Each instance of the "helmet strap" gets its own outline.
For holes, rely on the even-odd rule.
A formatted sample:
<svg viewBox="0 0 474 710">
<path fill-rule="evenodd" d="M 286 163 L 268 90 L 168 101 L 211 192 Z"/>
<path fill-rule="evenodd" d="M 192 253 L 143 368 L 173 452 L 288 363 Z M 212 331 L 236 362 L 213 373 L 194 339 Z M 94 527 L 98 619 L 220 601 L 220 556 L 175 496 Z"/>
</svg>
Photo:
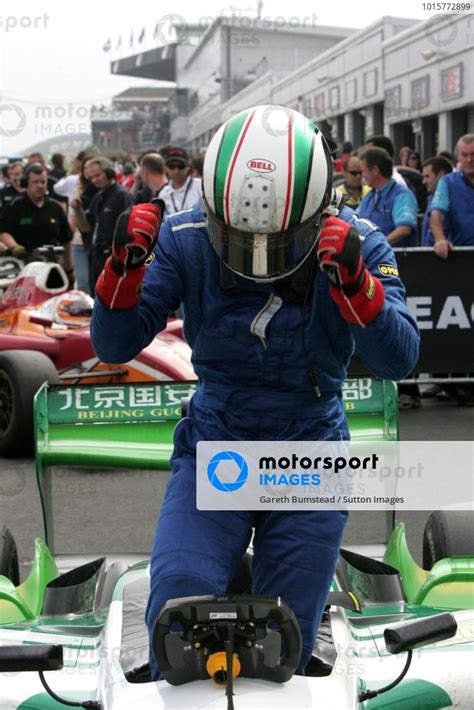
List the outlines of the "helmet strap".
<svg viewBox="0 0 474 710">
<path fill-rule="evenodd" d="M 313 245 L 310 255 L 302 263 L 298 269 L 288 278 L 284 278 L 275 282 L 275 290 L 285 303 L 292 304 L 303 304 L 305 299 L 310 298 L 313 290 L 315 279 L 315 275 L 319 270 L 319 265 L 317 258 L 316 250 Z"/>
<path fill-rule="evenodd" d="M 238 279 L 232 270 L 221 260 L 220 265 L 220 288 L 227 295 L 232 297 L 257 292 L 263 292 L 267 293 L 272 290 L 281 297 L 284 303 L 293 304 L 303 304 L 304 300 L 311 297 L 316 274 L 319 270 L 319 265 L 317 259 L 316 249 L 313 247 L 309 255 L 295 272 L 288 277 L 276 280 L 271 283 L 262 284 L 246 279 Z"/>
<path fill-rule="evenodd" d="M 236 277 L 233 271 L 220 259 L 220 287 L 223 292 L 227 295 L 231 296 L 238 295 L 245 292 L 245 289 L 241 287 L 241 285 L 237 283 Z"/>
</svg>

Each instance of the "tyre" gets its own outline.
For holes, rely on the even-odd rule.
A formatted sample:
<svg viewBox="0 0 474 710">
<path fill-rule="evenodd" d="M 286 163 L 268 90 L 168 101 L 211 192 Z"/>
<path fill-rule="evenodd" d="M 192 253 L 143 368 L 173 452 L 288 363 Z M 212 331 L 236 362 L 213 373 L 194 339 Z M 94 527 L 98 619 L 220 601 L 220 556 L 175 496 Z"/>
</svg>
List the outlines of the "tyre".
<svg viewBox="0 0 474 710">
<path fill-rule="evenodd" d="M 27 456 L 32 454 L 34 449 L 34 428 L 33 405 L 34 395 L 45 381 L 55 384 L 60 381 L 55 367 L 50 359 L 42 353 L 31 351 L 11 350 L 0 352 L 0 456 Z"/>
<path fill-rule="evenodd" d="M 20 582 L 19 575 L 19 568 L 17 548 L 13 536 L 8 528 L 3 526 L 0 531 L 0 574 L 6 577 L 16 586 L 18 586 Z"/>
<path fill-rule="evenodd" d="M 425 527 L 423 539 L 423 566 L 425 570 L 430 570 L 436 562 L 447 557 L 474 556 L 474 513 L 470 511 L 434 511 L 429 517 Z"/>
</svg>

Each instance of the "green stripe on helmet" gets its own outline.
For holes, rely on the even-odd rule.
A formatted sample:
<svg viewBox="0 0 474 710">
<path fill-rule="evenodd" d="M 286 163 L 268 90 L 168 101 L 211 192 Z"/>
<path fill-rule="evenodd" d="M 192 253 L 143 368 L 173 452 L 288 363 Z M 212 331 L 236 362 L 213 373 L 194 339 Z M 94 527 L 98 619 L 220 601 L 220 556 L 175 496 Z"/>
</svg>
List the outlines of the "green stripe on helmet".
<svg viewBox="0 0 474 710">
<path fill-rule="evenodd" d="M 240 113 L 228 121 L 223 135 L 221 141 L 216 159 L 214 178 L 214 197 L 215 213 L 220 219 L 224 221 L 224 191 L 228 170 L 230 166 L 232 155 L 236 146 L 244 125 L 249 115 L 249 111 L 245 111 Z"/>
<path fill-rule="evenodd" d="M 294 128 L 294 181 L 292 207 L 287 228 L 295 226 L 300 223 L 305 208 L 310 178 L 312 166 L 313 154 L 315 137 L 314 126 L 312 122 L 306 121 L 306 131 L 295 123 Z"/>
</svg>

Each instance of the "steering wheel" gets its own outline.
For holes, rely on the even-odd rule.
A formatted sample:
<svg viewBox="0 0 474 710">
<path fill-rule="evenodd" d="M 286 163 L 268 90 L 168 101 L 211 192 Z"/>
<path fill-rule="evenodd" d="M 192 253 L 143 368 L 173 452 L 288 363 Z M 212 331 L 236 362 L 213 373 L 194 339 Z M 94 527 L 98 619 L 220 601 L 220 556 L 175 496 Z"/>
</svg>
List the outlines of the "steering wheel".
<svg viewBox="0 0 474 710">
<path fill-rule="evenodd" d="M 224 649 L 229 627 L 233 626 L 234 652 L 238 654 L 241 667 L 241 677 L 260 678 L 280 683 L 288 681 L 296 670 L 301 654 L 301 636 L 298 623 L 292 610 L 279 598 L 270 598 L 251 596 L 228 595 L 216 596 L 188 597 L 167 602 L 159 614 L 155 624 L 152 641 L 153 651 L 160 671 L 169 683 L 176 685 L 207 678 L 206 662 L 210 653 Z"/>
</svg>

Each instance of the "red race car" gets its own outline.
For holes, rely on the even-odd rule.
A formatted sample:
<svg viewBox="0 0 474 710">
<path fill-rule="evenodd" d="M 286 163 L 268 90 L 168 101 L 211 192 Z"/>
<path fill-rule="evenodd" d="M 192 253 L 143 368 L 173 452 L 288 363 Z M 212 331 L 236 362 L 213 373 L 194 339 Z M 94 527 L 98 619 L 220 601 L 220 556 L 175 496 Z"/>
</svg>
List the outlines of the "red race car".
<svg viewBox="0 0 474 710">
<path fill-rule="evenodd" d="M 93 304 L 93 299 L 82 291 L 68 290 L 68 281 L 63 269 L 56 261 L 53 253 L 53 261 L 36 261 L 26 265 L 7 287 L 0 299 L 0 456 L 28 455 L 33 449 L 33 397 L 44 381 L 68 384 L 82 382 L 92 383 L 127 382 L 158 380 L 197 380 L 190 361 L 191 350 L 182 337 L 182 320 L 171 318 L 166 329 L 132 361 L 120 365 L 103 363 L 95 355 L 90 340 L 89 327 Z"/>
</svg>

